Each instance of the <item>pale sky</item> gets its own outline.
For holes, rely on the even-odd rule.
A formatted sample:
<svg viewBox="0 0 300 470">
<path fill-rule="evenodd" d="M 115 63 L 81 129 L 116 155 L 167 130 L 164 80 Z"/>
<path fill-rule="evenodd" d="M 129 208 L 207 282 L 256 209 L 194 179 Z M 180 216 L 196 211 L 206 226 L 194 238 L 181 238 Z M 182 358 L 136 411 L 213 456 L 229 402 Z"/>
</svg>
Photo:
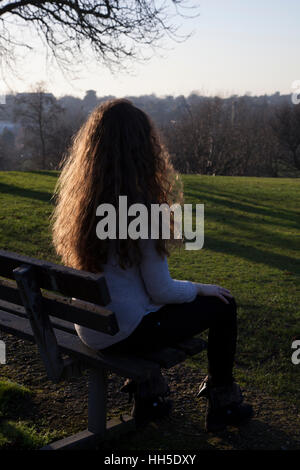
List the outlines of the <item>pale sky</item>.
<svg viewBox="0 0 300 470">
<path fill-rule="evenodd" d="M 79 78 L 67 81 L 58 70 L 47 71 L 44 60 L 44 53 L 41 48 L 27 56 L 22 68 L 19 72 L 21 79 L 11 78 L 9 84 L 12 90 L 19 92 L 28 90 L 31 85 L 42 80 L 47 83 L 48 90 L 58 96 L 66 94 L 82 97 L 87 89 L 95 89 L 98 96 L 113 95 L 119 97 L 129 95 L 137 96 L 154 93 L 159 96 L 168 95 L 187 95 L 194 91 L 198 91 L 202 94 L 221 94 L 225 95 L 250 93 L 257 95 L 279 91 L 283 94 L 291 93 L 291 85 L 296 80 L 300 80 L 300 0 L 194 0 L 194 4 L 199 3 L 200 16 L 192 20 L 178 20 L 182 25 L 180 33 L 193 32 L 193 36 L 183 43 L 179 44 L 166 39 L 164 43 L 168 50 L 158 51 L 158 55 L 145 64 L 133 64 L 133 73 L 119 73 L 116 77 L 102 66 L 95 63 L 87 69 L 81 70 Z"/>
</svg>

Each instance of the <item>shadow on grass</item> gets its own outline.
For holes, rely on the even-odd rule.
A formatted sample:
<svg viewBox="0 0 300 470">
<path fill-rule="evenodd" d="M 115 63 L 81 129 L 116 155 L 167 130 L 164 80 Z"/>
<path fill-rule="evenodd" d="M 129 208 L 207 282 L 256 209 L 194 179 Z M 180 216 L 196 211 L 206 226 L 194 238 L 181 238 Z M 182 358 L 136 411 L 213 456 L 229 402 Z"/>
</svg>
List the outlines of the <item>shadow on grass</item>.
<svg viewBox="0 0 300 470">
<path fill-rule="evenodd" d="M 23 391 L 22 387 L 9 381 L 4 383 L 7 387 L 1 395 L 0 408 L 1 415 L 3 419 L 16 421 L 30 418 L 34 419 L 38 412 L 38 408 L 34 401 L 32 396 L 30 392 L 27 392 L 27 388 Z"/>
<path fill-rule="evenodd" d="M 41 201 L 49 202 L 51 203 L 50 198 L 51 200 L 52 195 L 53 194 L 45 191 L 39 191 L 31 189 L 18 187 L 18 186 L 11 185 L 4 183 L 0 183 L 0 193 L 3 193 L 15 196 L 23 197 L 31 199 L 37 199 Z"/>
<path fill-rule="evenodd" d="M 234 255 L 240 258 L 248 259 L 249 261 L 271 266 L 284 271 L 288 271 L 300 275 L 300 262 L 297 263 L 294 258 L 288 256 L 266 251 L 252 246 L 220 239 L 210 235 L 205 237 L 205 247 L 213 251 L 228 254 Z"/>
<path fill-rule="evenodd" d="M 224 432 L 220 434 L 222 441 L 230 446 L 234 450 L 260 450 L 295 450 L 300 448 L 299 442 L 284 431 L 279 428 L 280 424 L 280 419 L 278 422 L 278 426 L 261 421 L 258 418 L 254 417 L 249 423 L 241 427 L 237 430 L 230 427 L 230 431 Z"/>
<path fill-rule="evenodd" d="M 51 176 L 57 178 L 60 172 L 57 170 L 50 171 L 44 170 L 34 170 L 30 171 L 25 172 L 27 173 L 41 175 Z"/>
<path fill-rule="evenodd" d="M 263 206 L 260 204 L 255 205 L 255 199 L 253 202 L 249 203 L 240 202 L 240 200 L 233 200 L 234 198 L 232 194 L 225 195 L 231 200 L 222 198 L 222 193 L 216 192 L 217 197 L 211 194 L 212 193 L 209 189 L 207 193 L 198 189 L 197 190 L 197 197 L 193 190 L 190 186 L 185 192 L 185 197 L 196 198 L 211 203 L 212 207 L 214 205 L 222 206 L 234 210 L 236 210 L 256 215 L 260 215 L 268 217 L 279 218 L 294 223 L 297 228 L 299 226 L 296 222 L 297 214 L 293 211 L 286 209 L 283 211 L 279 209 L 275 209 L 271 206 Z M 274 225 L 274 221 L 263 220 L 263 223 L 269 223 Z"/>
<path fill-rule="evenodd" d="M 180 415 L 176 413 L 173 416 L 158 423 L 150 423 L 139 431 L 133 432 L 122 437 L 122 439 L 109 441 L 102 444 L 101 449 L 107 452 L 111 451 L 145 451 L 151 454 L 159 449 L 160 452 L 167 451 L 172 451 L 176 453 L 181 453 L 194 451 L 241 450 L 252 450 L 256 449 L 267 450 L 295 449 L 300 449 L 299 443 L 284 431 L 279 428 L 280 421 L 276 427 L 263 421 L 260 421 L 258 417 L 254 417 L 250 422 L 243 425 L 238 428 L 230 426 L 224 431 L 213 433 L 207 433 L 204 428 L 204 416 L 197 418 L 190 417 L 189 415 Z"/>
<path fill-rule="evenodd" d="M 244 240 L 256 241 L 260 243 L 265 243 L 268 249 L 275 245 L 283 250 L 286 249 L 299 251 L 300 242 L 298 234 L 289 232 L 288 234 L 277 231 L 272 231 L 263 227 L 264 224 L 274 228 L 276 224 L 265 220 L 255 220 L 255 224 L 250 218 L 246 220 L 237 214 L 233 213 L 231 217 L 220 217 L 220 212 L 210 208 L 208 211 L 208 219 L 212 220 L 216 223 L 225 224 L 232 228 L 235 235 L 240 234 Z M 279 230 L 283 228 L 283 224 L 278 223 Z M 291 229 L 290 225 L 287 229 Z"/>
</svg>

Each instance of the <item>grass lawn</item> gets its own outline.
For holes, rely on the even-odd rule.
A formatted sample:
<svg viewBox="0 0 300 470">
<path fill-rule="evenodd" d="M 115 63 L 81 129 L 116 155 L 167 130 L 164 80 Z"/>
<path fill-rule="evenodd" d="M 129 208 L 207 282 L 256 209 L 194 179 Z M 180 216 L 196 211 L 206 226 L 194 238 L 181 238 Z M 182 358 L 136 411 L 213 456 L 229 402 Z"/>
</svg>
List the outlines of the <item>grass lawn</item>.
<svg viewBox="0 0 300 470">
<path fill-rule="evenodd" d="M 248 383 L 300 403 L 300 368 L 291 363 L 291 345 L 293 337 L 300 334 L 300 262 L 299 254 L 300 244 L 300 180 L 294 179 L 227 177 L 186 176 L 184 180 L 185 186 L 185 202 L 205 203 L 205 237 L 204 248 L 198 252 L 185 252 L 172 258 L 171 265 L 176 276 L 206 283 L 215 283 L 229 288 L 236 298 L 239 309 L 239 337 L 237 357 L 239 379 Z"/>
<path fill-rule="evenodd" d="M 300 183 L 298 179 L 287 178 L 281 179 L 267 178 L 192 176 L 183 176 L 186 203 L 205 203 L 205 244 L 201 251 L 175 251 L 170 258 L 170 271 L 174 278 L 222 285 L 232 291 L 238 304 L 239 320 L 239 337 L 235 375 L 243 386 L 267 394 L 277 400 L 300 407 L 300 365 L 293 365 L 291 361 L 291 344 L 294 337 L 300 335 L 300 292 L 299 283 L 300 267 L 299 263 L 300 231 L 299 215 L 300 201 Z M 58 172 L 0 172 L 1 207 L 0 212 L 0 248 L 52 261 L 58 261 L 51 245 L 51 235 L 49 229 L 49 217 L 53 207 L 50 201 Z M 187 362 L 192 372 L 197 366 L 197 358 Z"/>
</svg>

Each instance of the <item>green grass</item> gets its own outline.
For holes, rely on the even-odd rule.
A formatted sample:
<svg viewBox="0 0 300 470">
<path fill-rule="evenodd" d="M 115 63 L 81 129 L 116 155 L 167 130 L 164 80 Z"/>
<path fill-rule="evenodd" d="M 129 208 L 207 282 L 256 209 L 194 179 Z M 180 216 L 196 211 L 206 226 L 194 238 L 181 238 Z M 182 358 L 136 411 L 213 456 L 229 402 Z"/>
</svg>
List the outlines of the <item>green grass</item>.
<svg viewBox="0 0 300 470">
<path fill-rule="evenodd" d="M 0 197 L 1 201 L 0 220 L 0 244 L 2 249 L 13 251 L 45 259 L 58 260 L 55 256 L 51 243 L 51 234 L 49 230 L 49 217 L 54 207 L 50 201 L 56 180 L 57 172 L 0 172 Z"/>
<path fill-rule="evenodd" d="M 54 434 L 50 432 L 38 432 L 35 425 L 31 424 L 26 420 L 22 420 L 18 417 L 24 413 L 24 408 L 30 406 L 30 401 L 32 394 L 28 388 L 11 382 L 7 380 L 0 380 L 0 450 L 7 450 L 38 449 L 52 439 Z"/>
<path fill-rule="evenodd" d="M 254 386 L 289 399 L 300 401 L 300 366 L 293 365 L 291 361 L 291 345 L 293 337 L 300 334 L 300 293 L 299 284 L 300 266 L 299 262 L 300 234 L 299 214 L 300 202 L 300 180 L 294 179 L 228 177 L 184 176 L 185 202 L 205 204 L 205 241 L 203 249 L 197 252 L 182 252 L 172 257 L 171 263 L 173 275 L 179 278 L 185 278 L 205 283 L 215 283 L 229 288 L 235 296 L 239 309 L 239 336 L 237 356 L 238 368 L 235 374 L 249 386 Z"/>
<path fill-rule="evenodd" d="M 26 400 L 30 398 L 31 393 L 29 389 L 25 387 L 11 382 L 7 380 L 0 380 L 0 416 L 3 417 L 7 416 L 9 414 L 11 409 L 18 411 L 23 405 Z"/>
<path fill-rule="evenodd" d="M 37 432 L 34 426 L 29 425 L 25 422 L 19 421 L 18 422 L 5 420 L 0 427 L 0 450 L 35 450 L 39 449 L 53 439 L 52 433 L 41 434 Z"/>
<path fill-rule="evenodd" d="M 300 335 L 299 246 L 299 231 L 300 183 L 298 179 L 289 179 L 234 177 L 184 176 L 185 203 L 205 203 L 205 247 L 199 251 L 175 251 L 170 258 L 170 269 L 173 277 L 207 283 L 215 283 L 229 288 L 237 299 L 239 318 L 239 337 L 238 342 L 236 376 L 244 386 L 265 391 L 275 397 L 300 404 L 300 367 L 291 363 L 291 345 L 293 337 Z M 53 261 L 58 261 L 53 250 L 49 228 L 49 217 L 53 208 L 50 200 L 57 177 L 57 172 L 0 172 L 1 205 L 0 248 Z M 189 360 L 190 367 L 196 367 L 196 360 Z"/>
</svg>

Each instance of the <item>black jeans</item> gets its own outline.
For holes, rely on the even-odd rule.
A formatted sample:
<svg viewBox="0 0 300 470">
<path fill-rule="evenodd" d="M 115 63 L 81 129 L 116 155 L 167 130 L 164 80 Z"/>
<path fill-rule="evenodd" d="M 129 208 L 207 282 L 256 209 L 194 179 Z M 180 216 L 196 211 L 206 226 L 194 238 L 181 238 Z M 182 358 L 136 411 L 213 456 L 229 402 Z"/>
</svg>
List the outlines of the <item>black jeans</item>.
<svg viewBox="0 0 300 470">
<path fill-rule="evenodd" d="M 210 296 L 197 296 L 195 300 L 191 302 L 178 304 L 168 304 L 162 307 L 158 311 L 147 314 L 131 335 L 125 339 L 106 349 L 111 351 L 128 352 L 157 350 L 164 346 L 170 346 L 178 341 L 183 340 L 209 329 L 207 354 L 209 366 L 208 372 L 214 385 L 223 385 L 233 382 L 232 372 L 236 348 L 237 330 L 237 307 L 234 299 L 229 300 L 229 305 L 216 297 Z"/>
</svg>

